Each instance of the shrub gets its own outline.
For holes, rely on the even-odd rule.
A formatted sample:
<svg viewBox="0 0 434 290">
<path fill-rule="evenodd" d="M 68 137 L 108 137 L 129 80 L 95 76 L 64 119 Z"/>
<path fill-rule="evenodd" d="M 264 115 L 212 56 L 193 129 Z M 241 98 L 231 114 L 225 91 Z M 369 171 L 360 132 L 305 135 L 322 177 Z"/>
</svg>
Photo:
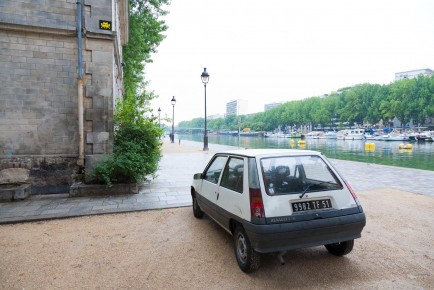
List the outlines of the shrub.
<svg viewBox="0 0 434 290">
<path fill-rule="evenodd" d="M 115 130 L 115 137 L 113 154 L 107 156 L 99 162 L 95 164 L 91 172 L 86 172 L 86 182 L 91 183 L 107 184 L 108 187 L 115 183 L 125 183 L 138 182 L 144 179 L 146 175 L 155 173 L 158 168 L 158 163 L 161 157 L 161 142 L 158 137 L 161 136 L 161 130 L 150 120 L 143 120 L 140 122 L 129 122 L 121 123 Z"/>
</svg>

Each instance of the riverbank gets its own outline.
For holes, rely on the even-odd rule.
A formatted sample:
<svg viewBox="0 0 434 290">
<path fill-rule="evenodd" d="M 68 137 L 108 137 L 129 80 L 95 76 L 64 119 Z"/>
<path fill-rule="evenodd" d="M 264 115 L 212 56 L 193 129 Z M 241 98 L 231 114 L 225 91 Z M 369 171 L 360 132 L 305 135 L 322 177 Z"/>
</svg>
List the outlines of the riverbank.
<svg viewBox="0 0 434 290">
<path fill-rule="evenodd" d="M 329 158 L 332 163 L 338 170 L 350 183 L 353 188 L 357 191 L 361 191 L 372 190 L 382 188 L 390 188 L 418 194 L 434 196 L 434 188 L 432 182 L 434 179 L 434 171 L 384 165 L 367 162 L 352 161 Z M 201 171 L 208 161 L 216 151 L 238 149 L 240 147 L 210 143 L 208 152 L 203 152 L 203 143 L 189 140 L 181 140 L 181 143 L 171 143 L 167 138 L 163 143 L 162 151 L 163 155 L 178 153 L 197 153 L 206 156 L 206 160 L 202 160 L 202 162 L 194 162 L 194 155 L 191 155 L 191 162 L 187 162 L 186 166 L 191 166 L 195 163 L 201 164 L 203 167 L 195 166 L 197 172 Z M 162 160 L 164 166 L 166 160 L 172 159 L 176 164 L 175 157 L 164 156 Z M 178 166 L 174 163 L 173 166 Z"/>
<path fill-rule="evenodd" d="M 242 138 L 227 136 L 209 135 L 209 144 L 220 144 L 238 147 L 238 141 L 241 148 L 257 148 L 304 149 L 320 151 L 329 158 L 385 165 L 434 171 L 434 142 L 412 142 L 412 149 L 404 149 L 400 148 L 400 144 L 410 142 L 390 141 L 350 140 L 318 139 L 307 139 L 305 144 L 298 144 L 299 139 L 279 138 L 241 137 Z M 203 136 L 197 135 L 186 135 L 176 135 L 176 140 L 189 140 L 201 143 L 203 142 Z M 365 147 L 366 142 L 376 144 L 367 151 Z"/>
</svg>

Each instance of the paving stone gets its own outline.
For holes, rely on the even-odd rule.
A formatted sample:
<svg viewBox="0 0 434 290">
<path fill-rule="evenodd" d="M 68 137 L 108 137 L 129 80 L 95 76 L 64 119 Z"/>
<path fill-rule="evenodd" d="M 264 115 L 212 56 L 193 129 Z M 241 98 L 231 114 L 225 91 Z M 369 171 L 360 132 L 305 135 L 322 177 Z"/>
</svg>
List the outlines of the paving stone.
<svg viewBox="0 0 434 290">
<path fill-rule="evenodd" d="M 124 196 L 112 196 L 65 198 L 66 197 L 53 195 L 49 197 L 39 196 L 30 196 L 28 200 L 4 203 L 0 203 L 0 223 L 6 223 L 86 215 L 134 211 L 191 206 L 190 182 L 193 174 L 202 170 L 213 154 L 197 153 L 163 155 L 157 175 L 158 177 L 149 184 L 141 186 L 139 194 Z M 330 159 L 331 162 L 350 184 L 356 192 L 372 190 L 383 188 L 392 188 L 409 192 L 434 196 L 432 188 L 434 177 L 434 171 L 419 170 L 340 160 Z"/>
<path fill-rule="evenodd" d="M 102 211 L 113 210 L 118 208 L 118 207 L 117 203 L 116 205 L 97 205 L 92 207 L 92 211 Z"/>
</svg>

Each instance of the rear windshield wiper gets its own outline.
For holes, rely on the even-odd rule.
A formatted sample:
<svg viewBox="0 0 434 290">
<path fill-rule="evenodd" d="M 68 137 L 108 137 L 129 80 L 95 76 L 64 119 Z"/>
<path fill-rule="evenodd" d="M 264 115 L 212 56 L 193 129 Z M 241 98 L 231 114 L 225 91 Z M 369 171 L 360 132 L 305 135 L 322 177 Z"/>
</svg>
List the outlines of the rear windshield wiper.
<svg viewBox="0 0 434 290">
<path fill-rule="evenodd" d="M 335 185 L 336 184 L 332 181 L 321 181 L 323 182 L 316 183 L 312 183 L 307 186 L 299 197 L 299 198 L 303 198 L 303 197 L 312 186 L 320 185 L 325 184 L 331 184 Z"/>
</svg>

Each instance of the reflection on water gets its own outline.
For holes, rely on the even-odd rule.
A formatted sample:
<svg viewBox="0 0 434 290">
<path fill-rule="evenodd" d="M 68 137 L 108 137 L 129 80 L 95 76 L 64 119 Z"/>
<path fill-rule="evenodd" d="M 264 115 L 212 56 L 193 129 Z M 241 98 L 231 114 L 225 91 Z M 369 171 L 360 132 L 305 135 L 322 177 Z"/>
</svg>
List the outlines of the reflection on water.
<svg viewBox="0 0 434 290">
<path fill-rule="evenodd" d="M 307 139 L 305 145 L 298 145 L 299 139 L 275 138 L 253 137 L 238 137 L 218 135 L 209 135 L 209 143 L 238 146 L 238 139 L 242 148 L 283 148 L 304 149 L 320 151 L 330 158 L 357 161 L 396 166 L 429 170 L 434 170 L 434 146 L 433 142 L 412 143 L 413 149 L 400 149 L 399 145 L 403 143 L 398 141 L 346 140 L 322 139 Z M 203 142 L 203 135 L 179 135 L 181 139 Z M 365 142 L 374 143 L 376 148 L 371 151 L 365 150 Z"/>
</svg>

